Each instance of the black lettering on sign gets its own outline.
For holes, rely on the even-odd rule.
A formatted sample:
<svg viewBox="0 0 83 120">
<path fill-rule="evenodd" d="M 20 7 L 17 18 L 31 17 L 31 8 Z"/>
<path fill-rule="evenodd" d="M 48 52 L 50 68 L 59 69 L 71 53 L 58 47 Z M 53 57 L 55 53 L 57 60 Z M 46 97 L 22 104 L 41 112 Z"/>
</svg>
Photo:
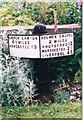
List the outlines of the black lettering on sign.
<svg viewBox="0 0 83 120">
<path fill-rule="evenodd" d="M 50 44 L 49 46 L 48 44 L 48 48 L 51 48 Z"/>
<path fill-rule="evenodd" d="M 47 56 L 48 58 L 48 53 Z"/>
<path fill-rule="evenodd" d="M 67 35 L 64 36 L 67 37 Z"/>
<path fill-rule="evenodd" d="M 56 44 L 53 46 L 56 47 Z"/>
<path fill-rule="evenodd" d="M 23 36 L 22 39 L 23 40 L 24 40 Z"/>
<path fill-rule="evenodd" d="M 69 51 L 66 53 L 69 54 Z"/>
<path fill-rule="evenodd" d="M 60 55 L 62 55 L 62 52 L 60 52 Z"/>
<path fill-rule="evenodd" d="M 40 38 L 43 39 L 43 37 Z"/>
<path fill-rule="evenodd" d="M 27 44 L 27 41 L 25 41 L 25 44 Z"/>
<path fill-rule="evenodd" d="M 25 44 L 29 44 L 30 41 L 25 41 Z"/>
<path fill-rule="evenodd" d="M 63 44 L 60 44 L 60 48 L 62 45 Z"/>
<path fill-rule="evenodd" d="M 61 40 L 64 42 L 64 39 Z"/>
<path fill-rule="evenodd" d="M 64 37 L 64 35 L 61 36 Z"/>
<path fill-rule="evenodd" d="M 44 57 L 44 54 L 42 54 L 42 57 Z"/>
<path fill-rule="evenodd" d="M 59 40 L 60 44 L 62 41 L 63 40 Z"/>
<path fill-rule="evenodd" d="M 56 39 L 56 34 L 55 37 Z"/>
<path fill-rule="evenodd" d="M 67 50 L 69 50 L 69 45 L 68 48 Z"/>
<path fill-rule="evenodd" d="M 49 52 L 49 49 L 46 50 Z"/>
<path fill-rule="evenodd" d="M 18 41 L 18 44 L 21 44 L 21 41 Z"/>
<path fill-rule="evenodd" d="M 15 41 L 15 44 L 17 44 L 17 41 Z"/>
<path fill-rule="evenodd" d="M 67 42 L 66 45 L 67 47 Z"/>
<path fill-rule="evenodd" d="M 30 44 L 30 41 L 27 41 L 28 44 Z"/>
<path fill-rule="evenodd" d="M 54 43 L 58 42 L 56 41 L 58 40 L 54 40 Z"/>
<path fill-rule="evenodd" d="M 14 40 L 12 40 L 13 45 L 14 44 Z"/>
<path fill-rule="evenodd" d="M 61 45 L 64 46 L 64 44 Z"/>
<path fill-rule="evenodd" d="M 22 47 L 24 48 L 24 44 Z"/>
<path fill-rule="evenodd" d="M 47 52 L 45 49 L 45 54 Z"/>
<path fill-rule="evenodd" d="M 34 49 L 37 49 L 37 47 L 38 46 L 34 45 Z"/>
<path fill-rule="evenodd" d="M 29 39 L 29 37 L 26 38 Z"/>
<path fill-rule="evenodd" d="M 61 35 L 59 35 L 59 38 L 61 38 Z"/>
<path fill-rule="evenodd" d="M 41 47 L 44 48 L 44 46 Z"/>
<path fill-rule="evenodd" d="M 35 40 L 34 36 L 33 38 L 32 36 L 32 40 Z"/>
<path fill-rule="evenodd" d="M 61 50 L 59 47 L 59 52 Z"/>
<path fill-rule="evenodd" d="M 50 58 L 51 57 L 51 53 L 49 53 Z"/>
<path fill-rule="evenodd" d="M 32 50 L 33 49 L 37 49 L 37 46 L 35 45 L 31 45 Z"/>
<path fill-rule="evenodd" d="M 56 52 L 55 55 L 56 57 Z"/>
<path fill-rule="evenodd" d="M 37 37 L 34 38 L 37 40 Z"/>
<path fill-rule="evenodd" d="M 71 34 L 69 34 L 69 37 L 71 37 Z"/>
<path fill-rule="evenodd" d="M 58 53 L 58 48 L 56 50 Z"/>
<path fill-rule="evenodd" d="M 49 44 L 50 43 L 53 41 L 49 40 Z"/>
<path fill-rule="evenodd" d="M 50 52 L 52 52 L 52 49 L 50 49 Z"/>
<path fill-rule="evenodd" d="M 59 45 L 60 44 L 57 44 L 57 48 Z"/>
<path fill-rule="evenodd" d="M 59 56 L 59 53 L 57 53 L 57 56 Z"/>
<path fill-rule="evenodd" d="M 52 43 L 52 49 L 54 45 Z"/>
<path fill-rule="evenodd" d="M 67 42 L 67 39 L 65 39 L 65 42 Z"/>
<path fill-rule="evenodd" d="M 59 42 L 61 40 L 58 40 L 58 44 Z"/>
<path fill-rule="evenodd" d="M 53 34 L 52 36 L 49 36 L 49 38 L 53 38 Z"/>
<path fill-rule="evenodd" d="M 72 55 L 72 51 L 71 49 L 71 53 Z"/>
<path fill-rule="evenodd" d="M 72 46 L 72 42 L 71 40 L 71 44 Z"/>
<path fill-rule="evenodd" d="M 54 56 L 54 53 L 52 53 L 52 56 Z"/>
</svg>

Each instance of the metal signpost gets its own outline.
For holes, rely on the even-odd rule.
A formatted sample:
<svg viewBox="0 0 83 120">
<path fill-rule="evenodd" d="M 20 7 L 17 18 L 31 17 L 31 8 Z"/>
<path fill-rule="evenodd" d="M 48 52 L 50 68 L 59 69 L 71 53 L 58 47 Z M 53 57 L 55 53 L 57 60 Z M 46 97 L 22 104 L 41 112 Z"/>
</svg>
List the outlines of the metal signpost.
<svg viewBox="0 0 83 120">
<path fill-rule="evenodd" d="M 73 33 L 63 33 L 61 34 L 55 34 L 39 35 L 41 36 L 35 35 L 9 35 L 9 44 L 10 56 L 18 57 L 23 58 L 42 58 L 40 59 L 49 58 L 59 57 L 73 55 L 74 53 L 74 38 Z"/>
</svg>

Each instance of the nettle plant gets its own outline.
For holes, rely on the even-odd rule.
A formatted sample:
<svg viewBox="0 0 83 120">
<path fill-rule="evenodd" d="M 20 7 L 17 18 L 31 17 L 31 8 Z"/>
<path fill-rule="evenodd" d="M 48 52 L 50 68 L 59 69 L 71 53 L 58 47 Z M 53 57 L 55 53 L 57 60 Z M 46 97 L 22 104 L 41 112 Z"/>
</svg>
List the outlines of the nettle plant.
<svg viewBox="0 0 83 120">
<path fill-rule="evenodd" d="M 12 105 L 20 105 L 32 103 L 34 98 L 36 94 L 35 93 L 37 89 L 36 90 L 36 85 L 34 83 L 34 79 L 33 81 L 31 73 L 32 69 L 31 65 L 34 65 L 29 61 L 31 60 L 25 60 L 18 58 L 14 58 L 10 57 L 7 50 L 8 50 L 8 44 L 5 42 L 3 42 L 2 45 L 2 50 L 0 55 L 0 59 L 1 73 L 2 76 L 0 80 L 0 104 L 3 105 L 11 106 Z"/>
</svg>

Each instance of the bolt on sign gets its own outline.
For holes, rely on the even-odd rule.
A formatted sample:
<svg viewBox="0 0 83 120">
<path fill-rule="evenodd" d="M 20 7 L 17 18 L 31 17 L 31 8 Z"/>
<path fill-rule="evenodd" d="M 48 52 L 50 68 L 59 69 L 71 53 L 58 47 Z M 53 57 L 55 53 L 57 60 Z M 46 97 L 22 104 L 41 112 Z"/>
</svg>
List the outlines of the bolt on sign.
<svg viewBox="0 0 83 120">
<path fill-rule="evenodd" d="M 52 34 L 40 35 L 41 36 L 35 35 L 9 35 L 9 46 L 10 56 L 28 58 L 42 58 L 40 59 L 46 58 L 50 58 L 59 57 L 73 55 L 74 53 L 74 37 L 73 33 L 64 33 L 60 34 L 56 34 L 50 35 Z"/>
</svg>

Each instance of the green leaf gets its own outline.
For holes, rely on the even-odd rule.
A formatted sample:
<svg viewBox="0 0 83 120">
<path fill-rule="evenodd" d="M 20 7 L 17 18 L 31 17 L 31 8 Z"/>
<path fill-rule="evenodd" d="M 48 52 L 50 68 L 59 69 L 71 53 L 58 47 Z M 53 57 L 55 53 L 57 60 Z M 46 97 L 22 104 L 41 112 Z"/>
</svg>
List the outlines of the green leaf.
<svg viewBox="0 0 83 120">
<path fill-rule="evenodd" d="M 55 70 L 62 72 L 63 70 L 63 68 L 59 67 Z"/>
<path fill-rule="evenodd" d="M 82 59 L 79 59 L 78 61 L 81 68 L 82 70 Z"/>
<path fill-rule="evenodd" d="M 66 70 L 72 72 L 72 68 L 70 67 Z"/>
<path fill-rule="evenodd" d="M 77 56 L 82 52 L 82 48 L 80 48 L 75 51 L 75 56 Z"/>
</svg>

